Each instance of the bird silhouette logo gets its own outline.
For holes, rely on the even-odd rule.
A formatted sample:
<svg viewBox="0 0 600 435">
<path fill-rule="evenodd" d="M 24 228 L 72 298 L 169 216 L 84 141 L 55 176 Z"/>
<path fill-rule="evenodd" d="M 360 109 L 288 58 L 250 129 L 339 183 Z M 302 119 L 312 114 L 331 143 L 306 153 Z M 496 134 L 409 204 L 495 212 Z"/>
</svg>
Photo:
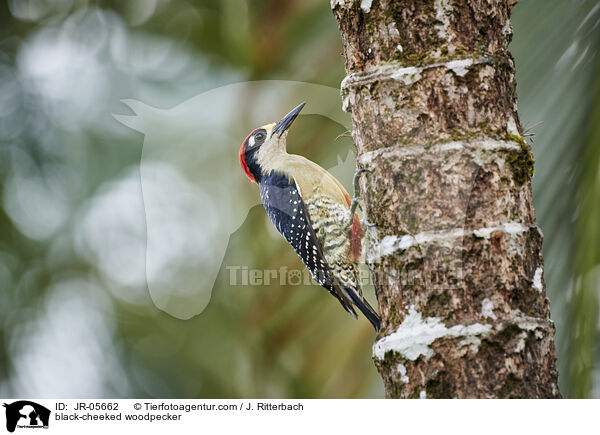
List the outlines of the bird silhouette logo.
<svg viewBox="0 0 600 435">
<path fill-rule="evenodd" d="M 51 411 L 45 407 L 37 403 L 30 401 L 22 400 L 7 404 L 2 404 L 5 408 L 6 422 L 6 428 L 8 432 L 14 432 L 16 428 L 48 428 Z"/>
<path fill-rule="evenodd" d="M 341 110 L 339 89 L 321 85 L 290 81 L 256 81 L 232 84 L 207 91 L 169 109 L 158 109 L 135 100 L 121 100 L 133 111 L 133 115 L 113 114 L 114 118 L 126 126 L 144 135 L 139 172 L 146 224 L 145 274 L 147 287 L 155 306 L 173 316 L 182 319 L 188 319 L 202 312 L 209 303 L 214 283 L 221 268 L 230 237 L 243 224 L 252 208 L 260 203 L 260 199 L 248 184 L 239 170 L 237 155 L 240 140 L 247 134 L 248 126 L 279 117 L 292 103 L 303 97 L 312 102 L 302 115 L 320 115 L 346 128 L 350 123 L 350 117 Z M 350 152 L 345 159 L 338 158 L 338 164 L 328 170 L 337 175 L 341 170 L 353 174 L 355 163 L 354 156 Z"/>
</svg>

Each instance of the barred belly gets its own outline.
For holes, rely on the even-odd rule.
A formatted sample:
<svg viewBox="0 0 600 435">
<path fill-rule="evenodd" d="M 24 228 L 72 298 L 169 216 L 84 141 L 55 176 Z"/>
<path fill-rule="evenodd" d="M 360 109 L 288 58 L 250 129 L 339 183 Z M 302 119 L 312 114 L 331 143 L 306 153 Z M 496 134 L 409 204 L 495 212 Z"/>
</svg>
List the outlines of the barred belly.
<svg viewBox="0 0 600 435">
<path fill-rule="evenodd" d="M 317 194 L 304 201 L 314 230 L 324 253 L 325 258 L 333 274 L 339 281 L 341 285 L 360 291 L 360 284 L 358 270 L 358 264 L 348 260 L 351 242 L 350 233 L 350 227 L 348 226 L 349 210 L 342 205 L 333 201 L 327 196 Z"/>
</svg>

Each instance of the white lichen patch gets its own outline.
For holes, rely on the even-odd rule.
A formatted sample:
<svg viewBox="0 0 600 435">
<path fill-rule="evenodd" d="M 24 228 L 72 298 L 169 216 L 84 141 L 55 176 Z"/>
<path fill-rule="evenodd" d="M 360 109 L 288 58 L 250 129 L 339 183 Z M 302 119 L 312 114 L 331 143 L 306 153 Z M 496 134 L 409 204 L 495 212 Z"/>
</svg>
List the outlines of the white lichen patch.
<svg viewBox="0 0 600 435">
<path fill-rule="evenodd" d="M 422 356 L 429 358 L 434 354 L 430 346 L 435 341 L 442 338 L 461 338 L 465 345 L 473 346 L 478 344 L 479 337 L 486 336 L 490 333 L 492 326 L 487 324 L 456 325 L 448 328 L 437 317 L 430 317 L 425 319 L 411 306 L 404 320 L 395 332 L 377 341 L 373 347 L 373 356 L 382 361 L 386 353 L 391 351 L 398 353 L 403 357 L 413 361 Z M 477 340 L 470 339 L 477 338 Z"/>
<path fill-rule="evenodd" d="M 400 236 L 392 235 L 387 235 L 378 243 L 372 243 L 366 255 L 367 263 L 375 263 L 381 258 L 392 254 L 398 251 L 404 251 L 412 247 L 429 244 L 433 243 L 437 245 L 450 248 L 456 244 L 456 240 L 471 235 L 488 240 L 491 234 L 497 230 L 509 235 L 517 235 L 527 231 L 531 228 L 516 222 L 507 222 L 500 226 L 481 228 L 473 230 L 460 228 L 450 230 L 435 232 L 422 232 L 415 235 L 404 235 Z"/>
<path fill-rule="evenodd" d="M 514 141 L 501 141 L 494 138 L 486 137 L 479 143 L 480 148 L 487 151 L 510 150 L 521 150 L 521 145 Z"/>
<path fill-rule="evenodd" d="M 391 109 L 394 109 L 396 105 L 394 100 L 391 95 L 387 95 L 382 97 L 382 101 L 384 105 Z"/>
<path fill-rule="evenodd" d="M 521 332 L 523 333 L 519 334 L 517 343 L 514 350 L 515 353 L 519 353 L 523 351 L 525 348 L 526 344 L 527 334 L 526 332 Z"/>
<path fill-rule="evenodd" d="M 425 390 L 421 390 L 419 395 L 419 399 L 425 399 L 427 398 L 426 393 L 426 391 Z"/>
<path fill-rule="evenodd" d="M 510 20 L 506 20 L 502 30 L 502 33 L 507 37 L 513 34 L 513 32 Z"/>
<path fill-rule="evenodd" d="M 469 336 L 459 342 L 458 345 L 458 349 L 461 349 L 467 347 L 474 353 L 477 352 L 481 342 L 480 338 L 476 336 Z"/>
<path fill-rule="evenodd" d="M 362 10 L 366 13 L 369 13 L 372 5 L 372 0 L 361 0 L 361 4 L 360 6 Z"/>
<path fill-rule="evenodd" d="M 394 71 L 390 76 L 390 78 L 403 82 L 405 85 L 409 85 L 417 81 L 421 78 L 422 68 L 414 67 L 403 67 L 405 68 L 400 68 Z"/>
<path fill-rule="evenodd" d="M 385 236 L 381 242 L 379 244 L 379 252 L 381 256 L 386 256 L 392 254 L 396 249 L 396 245 L 398 238 L 397 236 Z"/>
<path fill-rule="evenodd" d="M 486 136 L 468 141 L 455 141 L 445 142 L 427 147 L 417 145 L 407 147 L 403 145 L 388 147 L 363 153 L 359 157 L 359 162 L 365 165 L 370 165 L 376 157 L 387 158 L 399 158 L 419 156 L 426 153 L 431 154 L 453 151 L 466 150 L 491 152 L 504 151 L 518 151 L 521 149 L 520 145 L 513 141 L 508 141 L 500 140 Z"/>
<path fill-rule="evenodd" d="M 346 7 L 346 1 L 344 0 L 331 0 L 330 2 L 331 8 L 332 10 L 336 8 L 336 6 Z M 349 0 L 351 1 L 353 0 Z"/>
<path fill-rule="evenodd" d="M 525 232 L 529 230 L 529 227 L 517 222 L 508 222 L 504 224 L 503 224 L 501 228 L 505 233 L 513 235 L 518 234 Z"/>
<path fill-rule="evenodd" d="M 464 59 L 460 60 L 455 60 L 448 62 L 444 64 L 447 68 L 452 70 L 457 76 L 463 77 L 468 73 L 469 69 L 474 63 L 472 59 Z"/>
<path fill-rule="evenodd" d="M 436 20 L 437 22 L 434 27 L 436 28 L 439 37 L 443 39 L 447 38 L 448 29 L 450 25 L 450 15 L 452 8 L 448 0 L 435 0 L 434 4 L 434 8 L 436 13 Z"/>
<path fill-rule="evenodd" d="M 510 235 L 515 235 L 523 233 L 531 229 L 529 227 L 517 222 L 508 222 L 501 225 L 501 226 L 482 228 L 473 231 L 473 234 L 477 237 L 488 239 L 493 232 L 500 231 Z"/>
<path fill-rule="evenodd" d="M 408 379 L 406 367 L 402 364 L 398 364 L 397 369 L 398 372 L 400 376 L 400 381 L 404 383 L 408 383 L 409 381 L 409 377 Z"/>
<path fill-rule="evenodd" d="M 514 315 L 513 320 L 514 324 L 520 329 L 526 331 L 536 331 L 536 336 L 538 336 L 537 331 L 540 330 L 545 330 L 549 328 L 551 321 L 534 317 L 526 316 L 522 315 L 521 311 L 515 310 L 517 311 Z"/>
<path fill-rule="evenodd" d="M 543 271 L 542 267 L 537 267 L 534 274 L 533 281 L 533 288 L 537 290 L 537 291 L 541 293 L 543 291 L 543 287 L 542 280 Z"/>
<path fill-rule="evenodd" d="M 493 312 L 493 304 L 490 299 L 486 298 L 482 300 L 482 309 L 481 313 L 483 318 L 490 318 L 496 320 L 497 318 L 495 314 Z"/>
<path fill-rule="evenodd" d="M 463 230 L 457 229 L 450 232 L 439 233 L 427 232 L 420 233 L 414 236 L 410 235 L 405 235 L 401 236 L 391 235 L 386 236 L 378 243 L 374 243 L 367 252 L 366 257 L 368 263 L 375 263 L 381 258 L 392 254 L 397 251 L 403 251 L 417 245 L 434 242 L 445 243 L 451 246 Z"/>
<path fill-rule="evenodd" d="M 511 116 L 508 121 L 506 126 L 507 130 L 507 132 L 513 135 L 521 137 L 517 127 L 516 122 L 513 116 Z"/>
<path fill-rule="evenodd" d="M 387 80 L 395 80 L 400 81 L 408 86 L 416 82 L 421 79 L 423 72 L 435 68 L 445 68 L 454 72 L 456 75 L 461 77 L 465 75 L 473 65 L 478 65 L 486 62 L 484 58 L 475 59 L 470 58 L 466 59 L 453 60 L 448 62 L 434 63 L 419 67 L 406 67 L 398 62 L 393 62 L 383 63 L 372 67 L 363 72 L 359 72 L 350 74 L 344 78 L 341 84 L 341 88 L 345 89 L 353 87 L 365 86 L 378 81 Z"/>
</svg>

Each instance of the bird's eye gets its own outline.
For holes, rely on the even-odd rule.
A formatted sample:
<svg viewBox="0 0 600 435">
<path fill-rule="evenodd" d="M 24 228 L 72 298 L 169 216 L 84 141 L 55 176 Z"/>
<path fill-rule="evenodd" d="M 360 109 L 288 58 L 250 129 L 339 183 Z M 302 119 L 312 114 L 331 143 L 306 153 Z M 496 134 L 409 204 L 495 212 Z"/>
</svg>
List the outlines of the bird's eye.
<svg viewBox="0 0 600 435">
<path fill-rule="evenodd" d="M 261 143 L 265 140 L 266 136 L 264 132 L 259 132 L 255 135 L 255 139 L 257 143 Z"/>
</svg>

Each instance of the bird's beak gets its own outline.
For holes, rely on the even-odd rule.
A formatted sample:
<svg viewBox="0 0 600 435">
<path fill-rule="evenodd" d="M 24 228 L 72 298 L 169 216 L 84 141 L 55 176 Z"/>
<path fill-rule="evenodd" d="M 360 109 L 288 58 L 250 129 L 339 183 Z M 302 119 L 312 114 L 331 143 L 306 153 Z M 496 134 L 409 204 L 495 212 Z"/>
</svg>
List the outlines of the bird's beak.
<svg viewBox="0 0 600 435">
<path fill-rule="evenodd" d="M 277 134 L 280 136 L 286 131 L 296 118 L 301 110 L 305 106 L 306 102 L 302 102 L 302 103 L 292 110 L 279 121 L 273 130 L 273 134 Z"/>
</svg>

